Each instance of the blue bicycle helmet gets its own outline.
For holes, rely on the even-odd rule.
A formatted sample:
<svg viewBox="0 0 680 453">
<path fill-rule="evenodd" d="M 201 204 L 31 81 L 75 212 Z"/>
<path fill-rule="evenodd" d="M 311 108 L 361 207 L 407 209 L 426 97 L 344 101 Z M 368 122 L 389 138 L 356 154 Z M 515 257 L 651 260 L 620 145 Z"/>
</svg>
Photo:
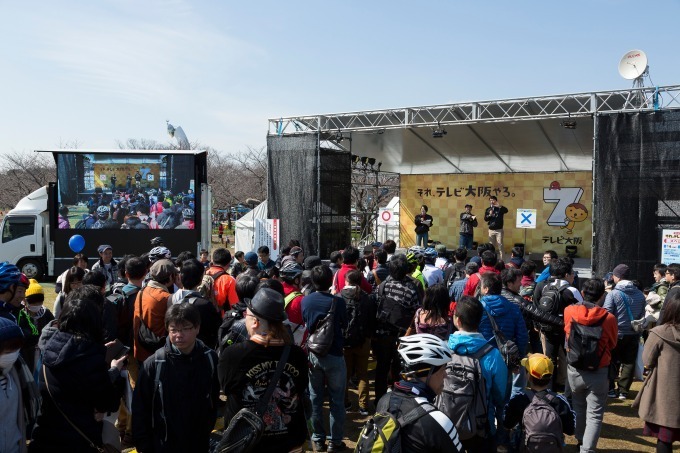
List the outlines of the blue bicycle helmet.
<svg viewBox="0 0 680 453">
<path fill-rule="evenodd" d="M 19 283 L 21 278 L 22 274 L 18 268 L 14 265 L 6 261 L 1 263 L 0 264 L 0 293 L 3 293 L 9 290 L 10 287 Z"/>
</svg>

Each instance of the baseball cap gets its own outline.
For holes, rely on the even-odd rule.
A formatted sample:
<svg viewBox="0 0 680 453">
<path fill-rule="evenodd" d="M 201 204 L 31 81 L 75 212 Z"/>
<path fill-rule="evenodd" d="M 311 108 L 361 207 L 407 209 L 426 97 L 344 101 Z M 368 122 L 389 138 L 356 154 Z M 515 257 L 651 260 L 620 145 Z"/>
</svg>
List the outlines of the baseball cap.
<svg viewBox="0 0 680 453">
<path fill-rule="evenodd" d="M 252 299 L 245 301 L 248 309 L 257 316 L 269 321 L 285 321 L 287 318 L 284 308 L 284 297 L 278 292 L 269 288 L 261 288 Z"/>
<path fill-rule="evenodd" d="M 102 253 L 107 250 L 110 249 L 112 250 L 112 248 L 111 246 L 107 244 L 102 244 L 104 245 L 100 245 L 97 250 L 99 252 L 97 253 Z"/>
<path fill-rule="evenodd" d="M 306 270 L 310 270 L 316 266 L 322 264 L 322 259 L 318 256 L 313 255 L 306 257 L 304 261 L 304 269 Z"/>
<path fill-rule="evenodd" d="M 371 247 L 375 248 L 379 248 L 382 247 L 382 243 L 377 241 L 372 243 L 371 242 Z"/>
<path fill-rule="evenodd" d="M 256 266 L 258 262 L 258 255 L 254 252 L 250 251 L 252 252 L 247 252 L 244 256 L 244 258 L 245 262 L 252 266 Z"/>
<path fill-rule="evenodd" d="M 167 281 L 167 279 L 179 272 L 171 260 L 167 259 L 160 259 L 153 264 L 150 269 L 150 275 L 153 280 L 160 282 Z"/>
<path fill-rule="evenodd" d="M 552 375 L 554 368 L 552 361 L 546 355 L 537 353 L 535 354 L 530 354 L 528 357 L 521 360 L 521 365 L 525 367 L 529 374 L 533 377 L 538 379 L 542 379 Z"/>
</svg>

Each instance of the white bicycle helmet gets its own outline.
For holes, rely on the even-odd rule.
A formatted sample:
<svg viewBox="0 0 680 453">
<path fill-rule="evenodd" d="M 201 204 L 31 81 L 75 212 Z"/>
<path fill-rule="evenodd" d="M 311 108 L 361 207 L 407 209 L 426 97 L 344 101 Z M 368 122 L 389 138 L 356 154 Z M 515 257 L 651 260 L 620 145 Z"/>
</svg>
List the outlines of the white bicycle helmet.
<svg viewBox="0 0 680 453">
<path fill-rule="evenodd" d="M 160 245 L 159 247 L 155 247 L 149 252 L 148 256 L 149 262 L 153 263 L 161 259 L 171 259 L 171 253 L 169 249 Z"/>
<path fill-rule="evenodd" d="M 406 368 L 411 370 L 421 368 L 440 366 L 444 365 L 451 360 L 451 351 L 443 341 L 437 337 L 431 334 L 418 334 L 405 337 L 400 337 L 398 351 Z"/>
</svg>

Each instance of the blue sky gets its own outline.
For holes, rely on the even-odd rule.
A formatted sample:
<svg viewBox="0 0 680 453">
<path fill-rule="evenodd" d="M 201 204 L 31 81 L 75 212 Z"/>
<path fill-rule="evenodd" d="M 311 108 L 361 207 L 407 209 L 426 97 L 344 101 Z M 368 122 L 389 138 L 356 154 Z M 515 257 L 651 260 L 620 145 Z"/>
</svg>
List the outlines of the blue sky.
<svg viewBox="0 0 680 453">
<path fill-rule="evenodd" d="M 116 140 L 145 138 L 166 142 L 165 120 L 183 128 L 190 139 L 226 152 L 238 152 L 249 146 L 260 147 L 266 144 L 267 118 L 288 116 L 618 89 L 632 86 L 618 75 L 617 64 L 623 53 L 634 48 L 647 51 L 652 79 L 656 85 L 680 84 L 680 63 L 676 22 L 680 14 L 680 0 L 644 4 L 627 0 L 481 2 L 437 1 L 251 2 L 159 0 L 21 1 L 0 0 L 3 24 L 0 30 L 0 100 L 0 154 L 58 147 L 62 143 L 77 141 L 81 148 L 116 148 Z"/>
</svg>

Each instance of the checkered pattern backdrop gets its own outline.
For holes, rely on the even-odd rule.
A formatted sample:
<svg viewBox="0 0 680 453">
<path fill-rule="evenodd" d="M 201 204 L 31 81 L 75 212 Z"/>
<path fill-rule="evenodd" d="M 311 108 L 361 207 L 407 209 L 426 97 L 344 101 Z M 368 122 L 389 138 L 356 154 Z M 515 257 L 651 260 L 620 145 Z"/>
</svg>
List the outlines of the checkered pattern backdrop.
<svg viewBox="0 0 680 453">
<path fill-rule="evenodd" d="M 526 253 L 540 253 L 548 249 L 555 249 L 559 255 L 565 254 L 566 245 L 576 245 L 578 249 L 577 257 L 590 258 L 592 238 L 592 172 L 566 172 L 562 173 L 453 174 L 401 175 L 400 194 L 400 244 L 403 248 L 415 245 L 415 215 L 419 214 L 421 205 L 426 204 L 434 220 L 428 239 L 442 242 L 449 248 L 457 248 L 459 241 L 460 216 L 466 204 L 473 205 L 472 213 L 478 216 L 479 225 L 474 232 L 474 242 L 488 242 L 488 225 L 483 219 L 484 211 L 489 205 L 488 196 L 496 195 L 501 205 L 507 207 L 509 211 L 504 218 L 504 252 L 508 253 L 515 243 L 525 243 L 525 229 L 516 228 L 517 209 L 537 209 L 537 229 L 526 229 Z M 581 203 L 588 211 L 586 220 L 574 222 L 571 234 L 568 233 L 567 206 L 573 203 Z"/>
</svg>

